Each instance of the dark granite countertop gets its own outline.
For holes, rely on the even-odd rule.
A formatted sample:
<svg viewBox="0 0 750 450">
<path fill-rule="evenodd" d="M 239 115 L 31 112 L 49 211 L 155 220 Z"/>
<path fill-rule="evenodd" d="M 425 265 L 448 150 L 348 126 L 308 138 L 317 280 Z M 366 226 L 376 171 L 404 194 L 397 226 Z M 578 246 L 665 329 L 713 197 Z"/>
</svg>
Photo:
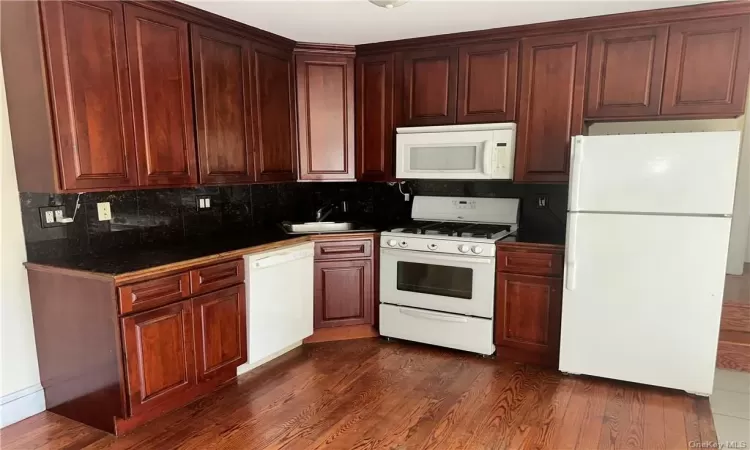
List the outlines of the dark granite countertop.
<svg viewBox="0 0 750 450">
<path fill-rule="evenodd" d="M 516 233 L 500 241 L 502 243 L 510 243 L 515 242 L 519 243 L 542 244 L 546 244 L 564 246 L 565 244 L 565 236 L 564 231 L 558 232 L 557 233 L 545 231 L 536 230 L 528 228 L 520 228 Z"/>
<path fill-rule="evenodd" d="M 286 241 L 304 239 L 309 236 L 321 236 L 319 235 L 288 235 L 278 226 L 268 228 L 251 228 L 229 235 L 213 235 L 197 238 L 191 241 L 177 245 L 119 249 L 103 254 L 85 254 L 60 258 L 45 258 L 30 260 L 29 263 L 46 265 L 61 268 L 85 271 L 114 276 L 181 262 L 204 257 Z M 351 232 L 356 233 L 357 229 Z"/>
</svg>

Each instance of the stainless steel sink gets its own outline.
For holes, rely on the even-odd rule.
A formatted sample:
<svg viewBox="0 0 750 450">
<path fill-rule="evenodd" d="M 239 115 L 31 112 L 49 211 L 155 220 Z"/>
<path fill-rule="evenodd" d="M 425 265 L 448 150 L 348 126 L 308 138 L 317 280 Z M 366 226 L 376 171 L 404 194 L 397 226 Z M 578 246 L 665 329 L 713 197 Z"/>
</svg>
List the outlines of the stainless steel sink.
<svg viewBox="0 0 750 450">
<path fill-rule="evenodd" d="M 288 234 L 298 234 L 321 233 L 337 233 L 350 231 L 355 229 L 356 225 L 351 222 L 315 222 L 295 223 L 285 222 L 281 225 Z"/>
</svg>

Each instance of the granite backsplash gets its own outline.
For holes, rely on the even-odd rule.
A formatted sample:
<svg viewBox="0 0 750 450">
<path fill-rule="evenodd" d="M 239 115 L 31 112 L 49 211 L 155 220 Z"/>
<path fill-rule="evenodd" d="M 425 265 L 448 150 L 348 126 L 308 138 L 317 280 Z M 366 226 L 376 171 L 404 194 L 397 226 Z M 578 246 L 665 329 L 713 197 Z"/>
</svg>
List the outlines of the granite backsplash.
<svg viewBox="0 0 750 450">
<path fill-rule="evenodd" d="M 315 209 L 328 203 L 348 202 L 349 210 L 345 215 L 336 212 L 329 218 L 359 221 L 381 228 L 409 219 L 410 204 L 404 202 L 396 187 L 380 183 L 290 183 L 98 192 L 80 194 L 80 207 L 72 224 L 45 229 L 41 226 L 40 207 L 64 205 L 66 217 L 73 214 L 78 194 L 57 194 L 19 193 L 28 260 L 33 261 L 91 253 L 95 254 L 125 249 L 180 245 L 195 239 L 211 239 L 213 235 L 225 238 L 232 233 L 241 233 L 275 226 L 283 220 L 304 221 L 313 219 Z M 97 221 L 97 202 L 110 202 L 112 221 Z M 210 195 L 212 208 L 198 211 L 195 198 L 199 195 Z"/>
<path fill-rule="evenodd" d="M 28 260 L 32 261 L 86 254 L 96 254 L 134 248 L 154 248 L 184 244 L 196 239 L 209 239 L 218 235 L 225 238 L 233 233 L 246 233 L 275 226 L 283 220 L 300 221 L 312 220 L 315 209 L 327 203 L 348 202 L 349 210 L 346 214 L 334 213 L 329 219 L 359 221 L 383 229 L 409 220 L 410 203 L 404 201 L 398 187 L 380 183 L 290 183 L 98 192 L 80 194 L 80 206 L 73 223 L 59 227 L 45 228 L 41 226 L 40 207 L 64 205 L 66 217 L 73 214 L 78 194 L 56 194 L 20 193 L 20 200 Z M 479 182 L 418 180 L 409 182 L 402 189 L 416 195 L 499 197 L 517 197 L 522 199 L 521 212 L 521 226 L 536 233 L 564 234 L 567 193 L 567 185 L 522 185 L 495 181 Z M 111 202 L 112 221 L 97 221 L 97 203 L 104 201 Z M 210 195 L 212 208 L 198 211 L 195 198 L 200 195 Z M 548 195 L 550 209 L 538 209 L 533 206 L 538 194 Z"/>
<path fill-rule="evenodd" d="M 520 225 L 527 233 L 540 236 L 545 241 L 564 241 L 567 208 L 568 184 L 514 184 L 509 182 L 495 181 L 452 181 L 430 180 L 416 180 L 409 183 L 413 193 L 417 195 L 513 198 L 521 198 Z M 539 195 L 547 196 L 548 202 L 547 208 L 536 208 L 536 200 Z"/>
</svg>

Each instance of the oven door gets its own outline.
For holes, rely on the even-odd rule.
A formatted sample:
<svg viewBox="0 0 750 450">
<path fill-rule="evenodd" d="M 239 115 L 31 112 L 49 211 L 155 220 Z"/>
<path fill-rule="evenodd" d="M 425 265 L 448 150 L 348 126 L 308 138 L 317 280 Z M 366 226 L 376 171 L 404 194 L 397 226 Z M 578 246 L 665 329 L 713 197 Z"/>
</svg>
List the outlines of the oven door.
<svg viewBox="0 0 750 450">
<path fill-rule="evenodd" d="M 385 303 L 487 318 L 493 318 L 495 274 L 494 258 L 452 255 L 393 249 L 381 249 L 380 274 L 380 301 Z"/>
</svg>

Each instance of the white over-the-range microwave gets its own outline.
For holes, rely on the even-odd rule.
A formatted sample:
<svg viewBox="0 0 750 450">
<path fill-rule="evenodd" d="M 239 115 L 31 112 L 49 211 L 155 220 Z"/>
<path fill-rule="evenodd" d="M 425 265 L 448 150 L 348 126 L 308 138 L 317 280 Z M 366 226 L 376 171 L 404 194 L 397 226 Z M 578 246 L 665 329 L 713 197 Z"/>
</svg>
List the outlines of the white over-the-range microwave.
<svg viewBox="0 0 750 450">
<path fill-rule="evenodd" d="M 499 179 L 508 180 L 512 179 L 514 159 L 516 123 L 487 123 L 480 124 L 397 128 L 396 147 L 396 177 L 400 179 L 469 179 L 478 180 Z"/>
</svg>

